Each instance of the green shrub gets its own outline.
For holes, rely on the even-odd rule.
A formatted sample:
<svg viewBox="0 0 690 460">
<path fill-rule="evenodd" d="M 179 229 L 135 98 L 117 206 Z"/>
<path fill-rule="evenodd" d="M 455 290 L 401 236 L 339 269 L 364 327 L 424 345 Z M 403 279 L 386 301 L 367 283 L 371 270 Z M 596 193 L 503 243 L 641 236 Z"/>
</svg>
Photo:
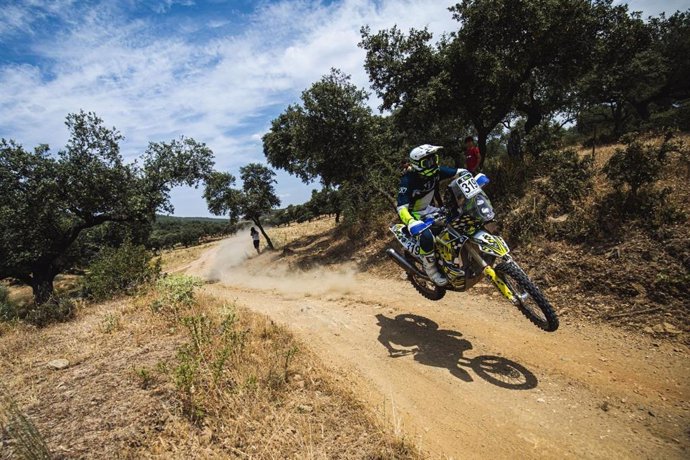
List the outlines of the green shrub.
<svg viewBox="0 0 690 460">
<path fill-rule="evenodd" d="M 185 275 L 174 274 L 160 278 L 156 284 L 157 297 L 152 306 L 153 311 L 161 311 L 165 313 L 171 313 L 178 319 L 181 311 L 186 310 L 194 304 L 194 289 L 202 285 L 202 281 L 198 278 Z"/>
<path fill-rule="evenodd" d="M 659 157 L 659 148 L 645 143 L 637 136 L 625 136 L 624 141 L 627 145 L 623 148 L 618 148 L 604 167 L 604 172 L 615 188 L 627 188 L 628 195 L 631 201 L 637 201 L 641 189 L 647 185 L 655 182 L 660 176 L 661 163 Z"/>
<path fill-rule="evenodd" d="M 564 129 L 558 124 L 551 122 L 546 122 L 540 124 L 532 129 L 529 134 L 523 135 L 522 147 L 525 153 L 534 157 L 540 157 L 545 153 L 555 150 L 557 150 L 563 146 L 563 137 Z"/>
<path fill-rule="evenodd" d="M 134 366 L 132 369 L 141 389 L 147 389 L 151 387 L 155 382 L 155 378 L 154 374 L 152 370 L 146 367 L 142 367 L 138 368 Z"/>
<path fill-rule="evenodd" d="M 9 291 L 6 286 L 0 284 L 0 321 L 12 321 L 18 317 L 18 312 L 16 307 L 13 302 L 10 301 L 9 296 Z"/>
<path fill-rule="evenodd" d="M 540 159 L 539 170 L 543 178 L 538 183 L 539 189 L 546 195 L 553 204 L 557 205 L 560 211 L 565 213 L 573 211 L 573 203 L 584 196 L 591 187 L 593 174 L 593 162 L 591 156 L 580 157 L 576 151 L 572 149 L 557 151 L 551 151 L 544 153 Z"/>
<path fill-rule="evenodd" d="M 142 246 L 135 245 L 127 240 L 120 248 L 105 247 L 98 255 L 90 266 L 88 272 L 83 281 L 84 290 L 89 297 L 98 300 L 107 299 L 119 294 L 126 294 L 130 293 L 143 284 L 157 278 L 160 273 L 160 261 L 152 262 L 152 254 Z"/>
<path fill-rule="evenodd" d="M 76 307 L 74 301 L 68 298 L 64 298 L 55 296 L 47 302 L 39 306 L 33 303 L 23 304 L 18 304 L 9 299 L 9 294 L 8 289 L 4 286 L 0 285 L 0 321 L 5 322 L 21 320 L 40 327 L 56 322 L 66 321 L 73 317 Z"/>
<path fill-rule="evenodd" d="M 53 297 L 51 300 L 39 306 L 31 304 L 29 308 L 19 312 L 18 317 L 23 320 L 39 327 L 42 327 L 53 323 L 66 321 L 74 317 L 76 309 L 75 303 L 72 299 L 61 297 Z"/>
<path fill-rule="evenodd" d="M 487 193 L 491 196 L 492 201 L 500 202 L 506 200 L 522 197 L 525 193 L 526 187 L 533 175 L 532 161 L 530 157 L 525 158 L 503 156 L 487 159 L 481 171 L 488 176 L 490 180 L 489 184 L 486 188 Z"/>
<path fill-rule="evenodd" d="M 642 129 L 646 130 L 670 127 L 679 129 L 683 131 L 690 131 L 690 104 L 687 100 L 679 106 L 681 107 L 674 107 L 661 111 L 653 113 L 648 121 L 642 127 Z"/>
<path fill-rule="evenodd" d="M 516 244 L 527 243 L 536 236 L 544 234 L 546 227 L 546 210 L 547 204 L 545 198 L 529 195 L 518 202 L 514 202 L 509 206 L 510 210 L 504 217 L 503 222 L 506 234 L 511 244 Z"/>
<path fill-rule="evenodd" d="M 37 460 L 49 459 L 53 458 L 42 435 L 33 423 L 19 407 L 14 399 L 10 394 L 7 388 L 0 383 L 0 435 L 2 448 L 7 449 L 7 457 L 4 456 L 5 451 L 0 449 L 0 458 L 9 458 Z"/>
<path fill-rule="evenodd" d="M 608 213 L 615 212 L 621 221 L 632 219 L 643 219 L 645 227 L 654 229 L 669 224 L 683 222 L 686 218 L 684 211 L 676 207 L 670 198 L 673 192 L 669 187 L 661 188 L 657 186 L 667 155 L 672 152 L 685 153 L 683 146 L 674 136 L 672 131 L 666 131 L 663 142 L 658 146 L 650 143 L 646 143 L 637 135 L 629 135 L 624 137 L 626 147 L 617 149 L 604 168 L 604 172 L 614 187 L 612 194 L 617 200 L 608 199 L 614 209 Z"/>
<path fill-rule="evenodd" d="M 106 334 L 109 334 L 121 328 L 121 323 L 119 314 L 114 313 L 108 313 L 103 319 L 101 323 L 101 331 Z"/>
</svg>

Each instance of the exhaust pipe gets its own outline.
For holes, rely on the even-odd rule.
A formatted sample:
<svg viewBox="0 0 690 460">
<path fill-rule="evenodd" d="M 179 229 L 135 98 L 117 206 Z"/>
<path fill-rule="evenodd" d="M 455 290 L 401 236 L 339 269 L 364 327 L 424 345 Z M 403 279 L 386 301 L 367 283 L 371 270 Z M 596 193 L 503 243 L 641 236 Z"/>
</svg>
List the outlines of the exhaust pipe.
<svg viewBox="0 0 690 460">
<path fill-rule="evenodd" d="M 427 275 L 421 272 L 411 264 L 393 248 L 386 249 L 386 254 L 404 270 L 409 273 L 422 278 L 428 279 Z"/>
</svg>

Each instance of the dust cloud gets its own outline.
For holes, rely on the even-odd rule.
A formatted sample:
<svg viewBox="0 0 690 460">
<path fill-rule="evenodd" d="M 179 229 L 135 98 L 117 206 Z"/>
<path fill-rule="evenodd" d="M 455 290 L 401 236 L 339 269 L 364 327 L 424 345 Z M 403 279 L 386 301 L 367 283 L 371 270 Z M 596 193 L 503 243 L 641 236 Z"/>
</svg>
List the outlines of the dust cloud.
<svg viewBox="0 0 690 460">
<path fill-rule="evenodd" d="M 279 252 L 266 251 L 258 256 L 254 249 L 248 232 L 242 232 L 223 241 L 213 253 L 209 254 L 210 260 L 205 264 L 206 270 L 199 273 L 203 278 L 229 285 L 265 290 L 274 290 L 289 298 L 316 297 L 328 299 L 340 297 L 354 291 L 356 287 L 356 270 L 352 268 L 333 269 L 322 267 L 306 270 L 301 270 L 290 266 L 283 260 L 279 259 Z"/>
</svg>

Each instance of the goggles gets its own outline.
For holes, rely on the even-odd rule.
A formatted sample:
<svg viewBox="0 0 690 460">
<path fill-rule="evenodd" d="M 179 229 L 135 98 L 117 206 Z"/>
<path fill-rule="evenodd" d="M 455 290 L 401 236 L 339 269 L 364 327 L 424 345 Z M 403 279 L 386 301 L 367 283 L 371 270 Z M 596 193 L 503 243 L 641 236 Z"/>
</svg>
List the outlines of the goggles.
<svg viewBox="0 0 690 460">
<path fill-rule="evenodd" d="M 434 154 L 432 154 L 419 160 L 419 165 L 420 169 L 424 170 L 437 168 L 439 164 L 439 160 L 438 155 Z"/>
</svg>

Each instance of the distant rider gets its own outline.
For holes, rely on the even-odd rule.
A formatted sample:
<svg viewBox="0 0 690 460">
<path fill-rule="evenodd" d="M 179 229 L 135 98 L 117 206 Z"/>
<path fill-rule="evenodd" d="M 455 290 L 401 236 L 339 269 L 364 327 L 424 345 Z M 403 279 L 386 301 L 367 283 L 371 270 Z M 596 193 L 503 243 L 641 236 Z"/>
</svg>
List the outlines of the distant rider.
<svg viewBox="0 0 690 460">
<path fill-rule="evenodd" d="M 260 236 L 258 231 L 253 227 L 252 226 L 250 232 L 253 243 L 253 244 L 258 254 L 260 254 Z"/>
<path fill-rule="evenodd" d="M 431 203 L 440 180 L 451 178 L 459 174 L 462 170 L 443 166 L 439 166 L 439 156 L 437 152 L 444 147 L 423 144 L 413 149 L 409 156 L 409 165 L 401 179 L 397 202 L 397 207 L 400 218 L 412 235 L 425 226 L 424 217 L 438 210 Z M 427 229 L 417 236 L 420 250 L 420 257 L 425 270 L 430 279 L 438 285 L 442 286 L 448 283 L 447 278 L 439 271 L 434 254 L 434 237 L 430 229 Z"/>
</svg>

